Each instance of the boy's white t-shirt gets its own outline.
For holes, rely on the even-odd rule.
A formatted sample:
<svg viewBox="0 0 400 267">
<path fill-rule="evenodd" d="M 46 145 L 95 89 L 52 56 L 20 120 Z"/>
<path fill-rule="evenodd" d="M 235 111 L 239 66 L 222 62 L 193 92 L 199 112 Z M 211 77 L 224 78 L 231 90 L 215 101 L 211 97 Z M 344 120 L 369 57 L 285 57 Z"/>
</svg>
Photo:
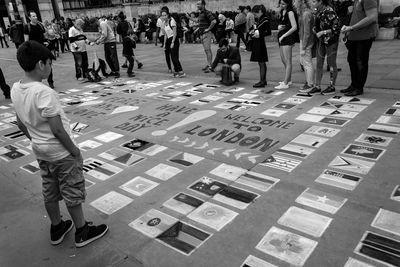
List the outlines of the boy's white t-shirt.
<svg viewBox="0 0 400 267">
<path fill-rule="evenodd" d="M 54 135 L 51 130 L 48 122 L 48 118 L 59 115 L 65 130 L 76 145 L 76 143 L 71 132 L 70 123 L 63 110 L 61 104 L 55 91 L 49 87 L 40 82 L 32 82 L 23 84 L 19 81 L 14 84 L 11 90 L 11 97 L 13 105 L 17 115 L 21 121 L 26 127 L 32 139 L 32 149 L 37 158 L 43 160 L 51 162 L 66 158 L 70 153 L 60 142 Z"/>
<path fill-rule="evenodd" d="M 176 21 L 172 18 L 171 18 L 165 22 L 164 25 L 164 29 L 165 35 L 168 37 L 166 38 L 170 38 L 174 36 L 174 33 L 172 27 L 177 26 Z"/>
</svg>

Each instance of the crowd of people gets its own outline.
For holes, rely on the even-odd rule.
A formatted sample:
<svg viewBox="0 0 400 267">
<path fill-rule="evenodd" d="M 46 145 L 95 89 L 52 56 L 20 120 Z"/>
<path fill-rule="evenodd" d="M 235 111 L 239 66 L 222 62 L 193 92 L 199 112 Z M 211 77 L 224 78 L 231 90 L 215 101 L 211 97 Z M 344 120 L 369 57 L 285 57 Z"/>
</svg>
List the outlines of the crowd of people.
<svg viewBox="0 0 400 267">
<path fill-rule="evenodd" d="M 76 78 L 81 79 L 88 75 L 88 63 L 86 45 L 104 44 L 105 59 L 111 70 L 110 75 L 119 77 L 119 64 L 117 55 L 116 32 L 123 37 L 123 53 L 128 65 L 128 76 L 133 76 L 133 65 L 136 60 L 134 50 L 136 45 L 137 33 L 130 23 L 125 23 L 124 13 L 119 14 L 119 23 L 114 30 L 112 21 L 104 17 L 94 21 L 101 36 L 92 43 L 88 40 L 83 29 L 85 22 L 81 19 L 77 19 L 65 29 L 63 20 L 43 24 L 39 21 L 35 12 L 31 11 L 29 15 L 29 24 L 22 27 L 24 40 L 20 39 L 14 41 L 17 48 L 17 61 L 26 74 L 22 79 L 14 84 L 12 90 L 4 91 L 7 99 L 11 97 L 16 114 L 17 126 L 32 142 L 32 149 L 38 161 L 43 181 L 43 190 L 44 204 L 50 220 L 50 242 L 54 245 L 60 244 L 68 233 L 75 227 L 75 247 L 83 247 L 105 235 L 109 229 L 106 224 L 95 225 L 86 221 L 82 206 L 86 196 L 82 167 L 83 163 L 82 155 L 71 133 L 71 129 L 55 90 L 52 77 L 52 60 L 56 59 L 58 46 L 71 51 L 75 60 Z M 342 91 L 347 95 L 352 96 L 362 94 L 368 71 L 369 50 L 376 35 L 377 25 L 377 0 L 355 0 L 354 7 L 349 25 L 342 25 L 335 11 L 327 0 L 295 0 L 293 5 L 292 0 L 281 0 L 278 30 L 278 39 L 281 57 L 285 70 L 284 80 L 276 88 L 285 89 L 291 85 L 292 51 L 295 43 L 300 42 L 301 62 L 305 71 L 306 84 L 300 91 L 311 94 L 319 93 L 326 94 L 334 93 L 337 74 L 336 59 L 339 37 L 342 32 L 348 49 L 348 61 L 351 73 L 351 85 Z M 234 81 L 238 83 L 242 65 L 239 46 L 230 46 L 227 36 L 219 36 L 218 29 L 222 20 L 207 9 L 205 0 L 197 1 L 198 17 L 188 13 L 186 18 L 198 27 L 198 35 L 203 45 L 207 63 L 204 72 L 233 73 Z M 240 12 L 228 29 L 238 31 L 238 37 L 251 52 L 250 61 L 259 63 L 260 81 L 252 86 L 260 89 L 267 84 L 267 69 L 268 55 L 265 39 L 271 32 L 271 25 L 264 5 L 256 5 L 252 7 L 239 7 Z M 168 69 L 176 77 L 186 77 L 179 59 L 180 38 L 184 35 L 183 27 L 179 26 L 179 19 L 173 17 L 167 7 L 162 7 L 155 31 L 162 40 Z M 328 89 L 320 90 L 324 57 L 328 57 L 331 79 Z M 64 200 L 72 220 L 60 218 L 59 200 Z M 211 44 L 216 26 L 219 49 L 214 60 L 212 55 Z M 314 52 L 317 58 L 316 70 L 314 71 L 312 59 Z M 0 80 L 3 91 L 4 79 L 1 71 Z M 43 84 L 42 79 L 48 79 L 49 87 Z"/>
</svg>

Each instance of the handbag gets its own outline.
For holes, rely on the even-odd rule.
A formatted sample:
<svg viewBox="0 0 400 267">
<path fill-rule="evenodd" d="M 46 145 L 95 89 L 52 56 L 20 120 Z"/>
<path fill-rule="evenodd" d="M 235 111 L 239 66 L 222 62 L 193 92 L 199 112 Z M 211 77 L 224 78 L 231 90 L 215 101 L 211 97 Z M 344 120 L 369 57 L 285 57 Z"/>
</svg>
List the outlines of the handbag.
<svg viewBox="0 0 400 267">
<path fill-rule="evenodd" d="M 232 73 L 230 65 L 224 64 L 222 68 L 221 74 L 222 80 L 222 84 L 229 86 L 233 84 Z"/>
</svg>

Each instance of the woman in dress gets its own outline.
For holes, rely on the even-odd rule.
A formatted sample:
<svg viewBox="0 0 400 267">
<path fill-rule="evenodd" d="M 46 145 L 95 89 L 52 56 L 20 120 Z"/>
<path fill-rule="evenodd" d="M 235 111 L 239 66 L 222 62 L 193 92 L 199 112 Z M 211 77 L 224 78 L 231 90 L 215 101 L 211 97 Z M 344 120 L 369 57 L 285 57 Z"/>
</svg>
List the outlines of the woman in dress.
<svg viewBox="0 0 400 267">
<path fill-rule="evenodd" d="M 280 14 L 280 19 L 278 27 L 278 38 L 280 50 L 281 59 L 283 64 L 285 68 L 285 76 L 284 81 L 274 88 L 278 89 L 288 89 L 291 84 L 292 64 L 292 49 L 296 41 L 297 30 L 298 26 L 297 26 L 295 14 L 293 8 L 292 0 L 280 0 L 280 5 L 281 9 Z"/>
<path fill-rule="evenodd" d="M 264 37 L 269 34 L 268 31 L 270 29 L 268 20 L 266 16 L 266 9 L 264 5 L 255 5 L 252 10 L 253 14 L 259 20 L 253 27 L 250 31 L 250 36 L 252 39 L 252 45 L 250 61 L 254 62 L 258 62 L 259 66 L 260 76 L 260 81 L 252 86 L 255 88 L 262 88 L 267 85 L 266 76 L 267 69 L 266 62 L 268 62 L 268 55 Z"/>
</svg>

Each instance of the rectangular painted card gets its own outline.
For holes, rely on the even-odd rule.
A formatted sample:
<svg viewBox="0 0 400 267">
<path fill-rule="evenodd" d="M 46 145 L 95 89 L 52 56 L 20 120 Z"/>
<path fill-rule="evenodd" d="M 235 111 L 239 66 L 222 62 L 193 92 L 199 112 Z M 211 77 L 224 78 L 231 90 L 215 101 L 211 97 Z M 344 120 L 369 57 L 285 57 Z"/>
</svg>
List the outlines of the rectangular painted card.
<svg viewBox="0 0 400 267">
<path fill-rule="evenodd" d="M 10 133 L 6 133 L 8 134 L 3 135 L 4 137 L 10 140 L 12 140 L 25 136 L 25 135 L 22 131 L 18 130 Z"/>
<path fill-rule="evenodd" d="M 195 209 L 202 205 L 204 201 L 200 199 L 190 195 L 183 193 L 178 193 L 177 195 L 163 203 L 163 206 L 175 211 L 184 215 L 186 215 L 191 212 Z"/>
<path fill-rule="evenodd" d="M 265 192 L 272 188 L 274 185 L 280 181 L 279 179 L 275 178 L 262 174 L 254 172 L 249 171 L 239 177 L 235 182 L 236 183 L 242 184 L 255 189 Z"/>
<path fill-rule="evenodd" d="M 400 107 L 400 101 L 396 101 L 393 106 L 393 107 L 397 107 L 395 108 Z"/>
<path fill-rule="evenodd" d="M 394 239 L 389 238 L 385 236 L 370 232 L 366 232 L 357 246 L 355 250 L 356 253 L 384 264 L 391 266 L 400 266 L 400 252 L 399 250 L 400 246 L 400 242 Z"/>
<path fill-rule="evenodd" d="M 5 112 L 4 113 L 0 113 L 0 120 L 10 117 L 14 115 L 13 113 Z"/>
<path fill-rule="evenodd" d="M 391 134 L 398 134 L 400 132 L 400 128 L 399 127 L 387 126 L 388 125 L 371 124 L 368 128 L 367 130 L 377 132 Z"/>
<path fill-rule="evenodd" d="M 255 201 L 255 199 L 259 197 L 259 195 L 252 192 L 248 191 L 235 187 L 231 186 L 227 186 L 217 193 L 213 198 L 215 200 L 226 204 L 242 210 L 246 209 L 249 205 Z"/>
<path fill-rule="evenodd" d="M 305 133 L 317 135 L 327 137 L 333 137 L 340 132 L 340 129 L 332 128 L 324 126 L 311 126 L 310 128 L 305 131 Z"/>
<path fill-rule="evenodd" d="M 281 103 L 274 106 L 274 108 L 280 109 L 289 110 L 295 107 L 296 106 L 295 104 Z"/>
<path fill-rule="evenodd" d="M 227 185 L 216 180 L 214 180 L 208 177 L 204 176 L 193 184 L 189 186 L 189 189 L 193 190 L 199 193 L 203 194 L 207 196 L 213 196 L 227 186 Z"/>
<path fill-rule="evenodd" d="M 114 191 L 110 191 L 110 192 L 97 199 L 90 203 L 91 206 L 95 208 L 108 215 L 110 215 L 126 206 L 132 202 L 133 202 L 133 199 L 121 194 Z"/>
<path fill-rule="evenodd" d="M 124 135 L 113 132 L 109 131 L 110 132 L 107 132 L 98 136 L 94 137 L 95 139 L 100 141 L 103 142 L 108 143 L 118 139 L 122 137 Z"/>
<path fill-rule="evenodd" d="M 366 263 L 350 257 L 349 258 L 345 265 L 343 266 L 346 267 L 376 267 L 372 265 Z"/>
<path fill-rule="evenodd" d="M 241 266 L 242 267 L 276 267 L 278 266 L 269 263 L 263 260 L 252 255 L 249 255 L 245 260 Z"/>
<path fill-rule="evenodd" d="M 383 155 L 386 150 L 367 146 L 354 144 L 349 144 L 342 153 L 343 154 L 349 155 L 366 159 L 371 160 L 377 160 Z"/>
<path fill-rule="evenodd" d="M 379 211 L 371 224 L 371 226 L 390 233 L 395 235 L 400 236 L 400 213 L 395 212 L 387 210 L 381 208 Z"/>
<path fill-rule="evenodd" d="M 380 116 L 376 122 L 378 123 L 385 124 L 389 124 L 393 125 L 400 126 L 400 117 L 394 116 Z"/>
<path fill-rule="evenodd" d="M 297 97 L 309 99 L 313 97 L 314 96 L 307 93 L 296 93 L 298 94 L 294 95 L 294 97 Z"/>
<path fill-rule="evenodd" d="M 307 188 L 295 201 L 300 204 L 324 211 L 329 213 L 334 214 L 344 205 L 348 198 L 343 198 L 332 194 L 317 190 L 309 188 Z"/>
<path fill-rule="evenodd" d="M 325 142 L 329 140 L 329 139 L 312 135 L 305 134 L 301 134 L 291 141 L 291 142 L 295 143 L 312 147 L 318 148 L 324 144 Z"/>
<path fill-rule="evenodd" d="M 179 221 L 172 226 L 167 230 L 158 236 L 156 240 L 158 240 L 162 243 L 183 254 L 189 256 L 194 250 L 202 245 L 211 235 L 211 234 L 190 225 L 186 223 Z"/>
<path fill-rule="evenodd" d="M 289 97 L 291 98 L 288 98 L 283 101 L 284 103 L 288 103 L 298 105 L 303 103 L 307 101 L 307 99 L 294 97 Z"/>
<path fill-rule="evenodd" d="M 151 209 L 137 219 L 128 224 L 129 226 L 138 231 L 151 238 L 154 238 L 161 234 L 173 225 L 179 220 L 155 209 Z"/>
<path fill-rule="evenodd" d="M 392 108 L 388 109 L 385 113 L 387 115 L 389 115 L 400 116 L 400 109 Z"/>
<path fill-rule="evenodd" d="M 161 163 L 159 164 L 147 171 L 145 173 L 148 175 L 164 181 L 166 181 L 173 177 L 182 171 L 183 170 L 181 170 L 177 168 L 166 164 Z"/>
<path fill-rule="evenodd" d="M 168 160 L 170 161 L 183 166 L 188 167 L 197 163 L 204 159 L 203 157 L 197 156 L 193 154 L 183 152 L 174 156 L 170 159 Z"/>
<path fill-rule="evenodd" d="M 331 167 L 343 170 L 357 173 L 362 174 L 367 174 L 375 164 L 374 162 L 367 161 L 359 159 L 341 156 L 337 156 L 329 165 L 329 167 Z"/>
<path fill-rule="evenodd" d="M 332 125 L 343 126 L 349 122 L 351 120 L 345 119 L 341 119 L 335 118 L 325 117 L 323 118 L 318 122 Z"/>
<path fill-rule="evenodd" d="M 400 201 L 400 185 L 397 185 L 394 189 L 391 195 L 391 199 L 395 201 Z"/>
<path fill-rule="evenodd" d="M 332 219 L 326 216 L 321 215 L 307 210 L 292 206 L 284 213 L 278 221 L 278 223 L 282 225 L 302 232 L 315 237 L 321 237 L 325 231 L 329 226 L 332 220 Z"/>
<path fill-rule="evenodd" d="M 114 175 L 122 171 L 122 169 L 108 163 L 103 162 L 103 161 L 91 158 L 89 158 L 83 161 L 83 170 L 89 175 L 95 178 L 103 181 L 108 179 Z"/>
<path fill-rule="evenodd" d="M 350 111 L 357 112 L 362 112 L 368 106 L 355 104 L 329 102 L 325 102 L 320 105 L 322 107 L 327 107 L 337 109 Z"/>
<path fill-rule="evenodd" d="M 190 219 L 197 222 L 205 225 L 215 230 L 219 231 L 233 220 L 239 214 L 231 210 L 215 204 L 208 202 L 206 202 L 200 206 L 187 216 Z"/>
<path fill-rule="evenodd" d="M 352 103 L 366 105 L 372 104 L 375 100 L 376 99 L 369 99 L 353 97 L 341 96 L 334 96 L 327 100 L 329 101 L 333 101 L 345 103 Z"/>
<path fill-rule="evenodd" d="M 294 171 L 293 170 L 302 162 L 299 160 L 288 158 L 274 154 L 270 156 L 259 165 L 270 167 L 288 172 Z"/>
<path fill-rule="evenodd" d="M 313 149 L 296 145 L 290 143 L 282 147 L 275 152 L 277 152 L 291 156 L 293 156 L 301 158 L 306 158 L 312 153 L 316 150 L 314 149 Z"/>
<path fill-rule="evenodd" d="M 364 143 L 372 145 L 387 147 L 393 139 L 393 138 L 379 135 L 369 134 L 361 134 L 355 141 L 357 142 Z"/>
<path fill-rule="evenodd" d="M 36 174 L 39 173 L 40 169 L 37 161 L 35 161 L 20 167 L 22 169 L 32 174 Z"/>
<path fill-rule="evenodd" d="M 268 116 L 279 117 L 284 114 L 288 112 L 287 111 L 275 109 L 268 109 L 264 111 L 260 114 L 263 115 Z"/>
<path fill-rule="evenodd" d="M 329 170 L 325 169 L 327 170 L 322 171 L 324 172 L 314 181 L 324 184 L 332 186 L 351 191 L 355 189 L 357 185 L 361 182 L 362 178 L 352 175 L 337 171 Z"/>
<path fill-rule="evenodd" d="M 290 232 L 281 229 L 276 227 L 271 227 L 270 229 L 258 244 L 257 244 L 256 248 L 261 251 L 267 254 L 277 258 L 286 262 L 294 266 L 303 266 L 316 247 L 318 242 Z"/>
<path fill-rule="evenodd" d="M 131 166 L 145 159 L 145 158 L 139 155 L 117 148 L 113 148 L 109 150 L 98 155 L 101 157 L 107 160 L 117 162 L 125 166 Z"/>
<path fill-rule="evenodd" d="M 85 178 L 85 188 L 86 190 L 95 185 L 96 183 L 90 180 Z"/>
<path fill-rule="evenodd" d="M 7 146 L 5 147 L 1 147 L 0 150 L 0 158 L 8 162 L 9 161 L 17 160 L 18 159 L 25 156 L 29 155 L 29 152 L 26 151 L 18 148 L 12 149 L 6 148 L 11 146 Z"/>
<path fill-rule="evenodd" d="M 78 147 L 83 151 L 87 151 L 98 147 L 102 145 L 103 144 L 92 140 L 86 140 L 78 144 Z"/>
<path fill-rule="evenodd" d="M 295 119 L 298 120 L 312 122 L 319 122 L 325 117 L 320 115 L 306 114 L 302 114 L 300 115 Z"/>
<path fill-rule="evenodd" d="M 140 176 L 138 176 L 120 186 L 120 188 L 128 192 L 137 196 L 141 196 L 154 188 L 160 184 L 147 179 Z"/>
<path fill-rule="evenodd" d="M 226 179 L 231 181 L 235 181 L 238 177 L 245 173 L 247 170 L 242 168 L 230 165 L 223 163 L 214 169 L 210 171 L 210 174 Z"/>
</svg>

